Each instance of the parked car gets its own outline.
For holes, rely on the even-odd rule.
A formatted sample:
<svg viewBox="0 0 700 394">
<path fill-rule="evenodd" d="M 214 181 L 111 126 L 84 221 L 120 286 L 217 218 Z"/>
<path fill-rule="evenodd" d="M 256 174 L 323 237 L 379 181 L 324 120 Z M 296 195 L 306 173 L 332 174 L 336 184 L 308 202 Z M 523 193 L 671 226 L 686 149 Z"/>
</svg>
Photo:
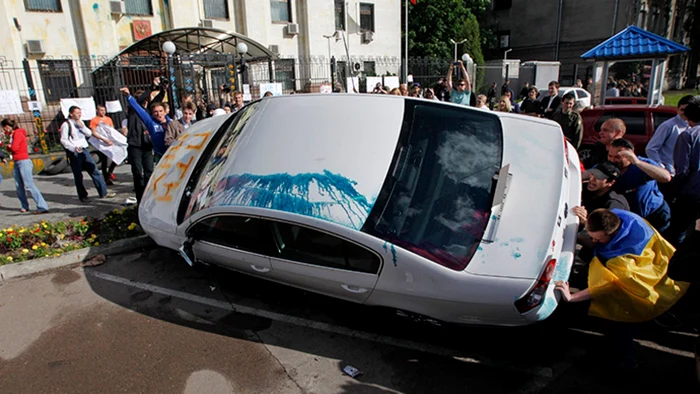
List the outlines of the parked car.
<svg viewBox="0 0 700 394">
<path fill-rule="evenodd" d="M 625 97 L 606 97 L 605 102 L 606 105 L 647 105 L 647 97 L 624 96 Z"/>
<path fill-rule="evenodd" d="M 585 90 L 581 88 L 575 87 L 567 87 L 561 86 L 559 90 L 558 96 L 561 97 L 570 92 L 576 96 L 576 103 L 579 103 L 585 107 L 583 108 L 587 108 L 591 106 L 591 97 L 590 93 Z M 544 100 L 549 98 L 549 93 L 547 89 L 540 89 L 540 96 L 539 101 Z"/>
<path fill-rule="evenodd" d="M 387 307 L 447 322 L 521 326 L 547 318 L 556 308 L 560 294 L 554 292 L 554 280 L 567 280 L 572 267 L 578 223 L 570 208 L 580 204 L 581 177 L 576 150 L 562 138 L 560 127 L 554 122 L 511 114 L 484 111 L 448 103 L 383 95 L 318 95 L 275 96 L 251 103 L 235 114 L 204 120 L 189 128 L 158 163 L 141 202 L 138 216 L 145 231 L 160 245 L 178 251 L 187 263 L 205 262 L 314 292 L 359 303 Z"/>
<path fill-rule="evenodd" d="M 635 152 L 639 155 L 646 157 L 645 148 L 658 126 L 665 121 L 677 115 L 676 107 L 665 106 L 619 105 L 611 105 L 609 106 L 601 106 L 584 110 L 581 114 L 583 122 L 584 134 L 579 153 L 580 159 L 585 162 L 590 156 L 592 147 L 599 139 L 599 132 L 602 125 L 606 120 L 613 118 L 619 118 L 623 120 L 626 126 L 625 138 L 631 141 L 635 146 Z"/>
</svg>

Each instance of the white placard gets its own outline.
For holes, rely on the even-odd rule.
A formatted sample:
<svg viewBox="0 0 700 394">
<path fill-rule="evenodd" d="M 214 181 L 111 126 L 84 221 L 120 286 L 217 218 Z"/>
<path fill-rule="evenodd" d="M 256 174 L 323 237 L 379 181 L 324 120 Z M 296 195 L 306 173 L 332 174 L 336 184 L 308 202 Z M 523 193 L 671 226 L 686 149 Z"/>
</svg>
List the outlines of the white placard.
<svg viewBox="0 0 700 394">
<path fill-rule="evenodd" d="M 81 110 L 81 120 L 90 120 L 96 116 L 96 108 L 95 103 L 92 97 L 87 98 L 65 98 L 60 100 L 61 110 L 65 118 L 68 119 L 69 115 L 69 111 L 68 111 L 71 106 L 78 106 Z"/>
<path fill-rule="evenodd" d="M 128 145 L 126 137 L 115 129 L 101 122 L 96 128 L 97 133 L 108 138 L 113 143 L 110 147 L 93 136 L 89 138 L 89 142 L 96 148 L 110 158 L 119 166 L 127 157 L 127 147 Z"/>
<path fill-rule="evenodd" d="M 248 84 L 244 84 L 242 85 L 243 91 L 244 96 L 246 94 L 250 95 L 250 85 Z"/>
<path fill-rule="evenodd" d="M 366 77 L 366 87 L 365 92 L 368 93 L 372 93 L 376 87 L 377 83 L 381 83 L 383 85 L 382 77 L 381 76 L 379 77 Z"/>
<path fill-rule="evenodd" d="M 329 84 L 321 84 L 320 87 L 320 93 L 325 94 L 331 94 L 332 92 L 332 86 Z"/>
<path fill-rule="evenodd" d="M 249 93 L 243 93 L 243 101 L 245 102 L 252 101 L 252 95 Z"/>
<path fill-rule="evenodd" d="M 24 113 L 18 91 L 12 90 L 0 90 L 0 115 L 9 115 L 22 114 Z"/>
<path fill-rule="evenodd" d="M 41 102 L 39 101 L 29 101 L 28 103 L 28 107 L 30 111 L 42 111 L 43 107 Z"/>
<path fill-rule="evenodd" d="M 413 80 L 413 76 L 414 75 L 410 74 L 408 75 L 407 76 L 407 82 L 409 83 L 413 83 L 414 79 Z"/>
<path fill-rule="evenodd" d="M 350 77 L 346 79 L 346 84 L 347 82 L 346 89 L 347 93 L 351 93 L 351 94 L 360 92 L 359 77 Z"/>
<path fill-rule="evenodd" d="M 399 77 L 397 76 L 384 76 L 384 85 L 390 90 L 394 88 L 398 88 L 400 85 Z"/>
<path fill-rule="evenodd" d="M 258 86 L 260 86 L 260 94 L 262 98 L 266 92 L 270 92 L 275 96 L 281 96 L 283 93 L 283 87 L 282 83 L 262 83 Z"/>
<path fill-rule="evenodd" d="M 106 109 L 107 113 L 115 113 L 122 112 L 123 109 L 119 100 L 114 100 L 116 101 L 107 101 L 105 104 Z"/>
</svg>

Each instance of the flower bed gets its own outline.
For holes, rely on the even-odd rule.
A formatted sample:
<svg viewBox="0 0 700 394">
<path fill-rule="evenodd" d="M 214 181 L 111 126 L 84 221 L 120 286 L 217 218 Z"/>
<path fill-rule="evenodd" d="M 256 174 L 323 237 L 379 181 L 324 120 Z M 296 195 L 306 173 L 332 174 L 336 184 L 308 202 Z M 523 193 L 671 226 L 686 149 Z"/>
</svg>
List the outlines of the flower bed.
<svg viewBox="0 0 700 394">
<path fill-rule="evenodd" d="M 87 218 L 76 221 L 67 221 L 52 223 L 44 221 L 28 227 L 22 227 L 14 226 L 0 230 L 0 265 L 51 256 L 56 257 L 66 252 L 92 246 L 97 246 L 121 239 L 138 236 L 145 233 L 138 224 L 138 214 L 136 206 L 126 208 L 116 209 L 108 213 L 103 219 Z"/>
</svg>

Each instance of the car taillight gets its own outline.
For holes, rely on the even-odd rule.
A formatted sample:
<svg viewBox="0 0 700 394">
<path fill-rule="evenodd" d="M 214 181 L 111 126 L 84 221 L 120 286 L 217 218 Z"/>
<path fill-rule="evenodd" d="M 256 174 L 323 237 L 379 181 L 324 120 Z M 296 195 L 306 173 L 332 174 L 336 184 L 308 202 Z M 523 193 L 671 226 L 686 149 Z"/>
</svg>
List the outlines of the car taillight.
<svg viewBox="0 0 700 394">
<path fill-rule="evenodd" d="M 569 153 L 568 148 L 569 150 L 568 145 L 566 138 L 564 138 L 565 156 L 567 167 L 570 165 Z"/>
<path fill-rule="evenodd" d="M 557 259 L 550 259 L 547 264 L 544 271 L 533 289 L 524 296 L 515 302 L 516 307 L 520 313 L 525 313 L 540 305 L 544 299 L 546 291 L 555 270 Z"/>
</svg>

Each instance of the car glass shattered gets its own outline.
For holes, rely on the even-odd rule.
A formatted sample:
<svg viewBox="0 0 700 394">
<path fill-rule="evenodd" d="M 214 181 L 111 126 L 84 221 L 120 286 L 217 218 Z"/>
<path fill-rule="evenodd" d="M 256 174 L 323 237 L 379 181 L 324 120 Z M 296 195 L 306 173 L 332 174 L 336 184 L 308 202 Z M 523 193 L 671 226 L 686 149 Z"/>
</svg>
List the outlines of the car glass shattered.
<svg viewBox="0 0 700 394">
<path fill-rule="evenodd" d="M 381 207 L 375 205 L 378 215 L 373 217 L 373 225 L 365 230 L 406 249 L 452 269 L 463 270 L 473 255 L 483 236 L 490 214 L 495 184 L 494 176 L 501 166 L 502 158 L 502 133 L 500 121 L 496 115 L 437 104 L 406 104 L 414 106 L 412 111 L 407 110 L 408 121 L 403 132 L 410 134 L 407 139 L 402 140 L 393 171 L 394 176 L 388 179 L 385 192 L 388 196 Z"/>
<path fill-rule="evenodd" d="M 243 109 L 243 113 L 239 114 L 235 122 L 231 124 L 225 135 L 221 138 L 202 169 L 199 173 L 199 178 L 190 199 L 185 216 L 186 219 L 199 211 L 210 207 L 213 201 L 216 201 L 216 195 L 224 192 L 223 188 L 226 183 L 220 181 L 228 174 L 222 173 L 226 163 L 234 150 L 234 148 L 246 125 L 256 110 L 258 103 L 254 103 L 247 106 Z"/>
</svg>

